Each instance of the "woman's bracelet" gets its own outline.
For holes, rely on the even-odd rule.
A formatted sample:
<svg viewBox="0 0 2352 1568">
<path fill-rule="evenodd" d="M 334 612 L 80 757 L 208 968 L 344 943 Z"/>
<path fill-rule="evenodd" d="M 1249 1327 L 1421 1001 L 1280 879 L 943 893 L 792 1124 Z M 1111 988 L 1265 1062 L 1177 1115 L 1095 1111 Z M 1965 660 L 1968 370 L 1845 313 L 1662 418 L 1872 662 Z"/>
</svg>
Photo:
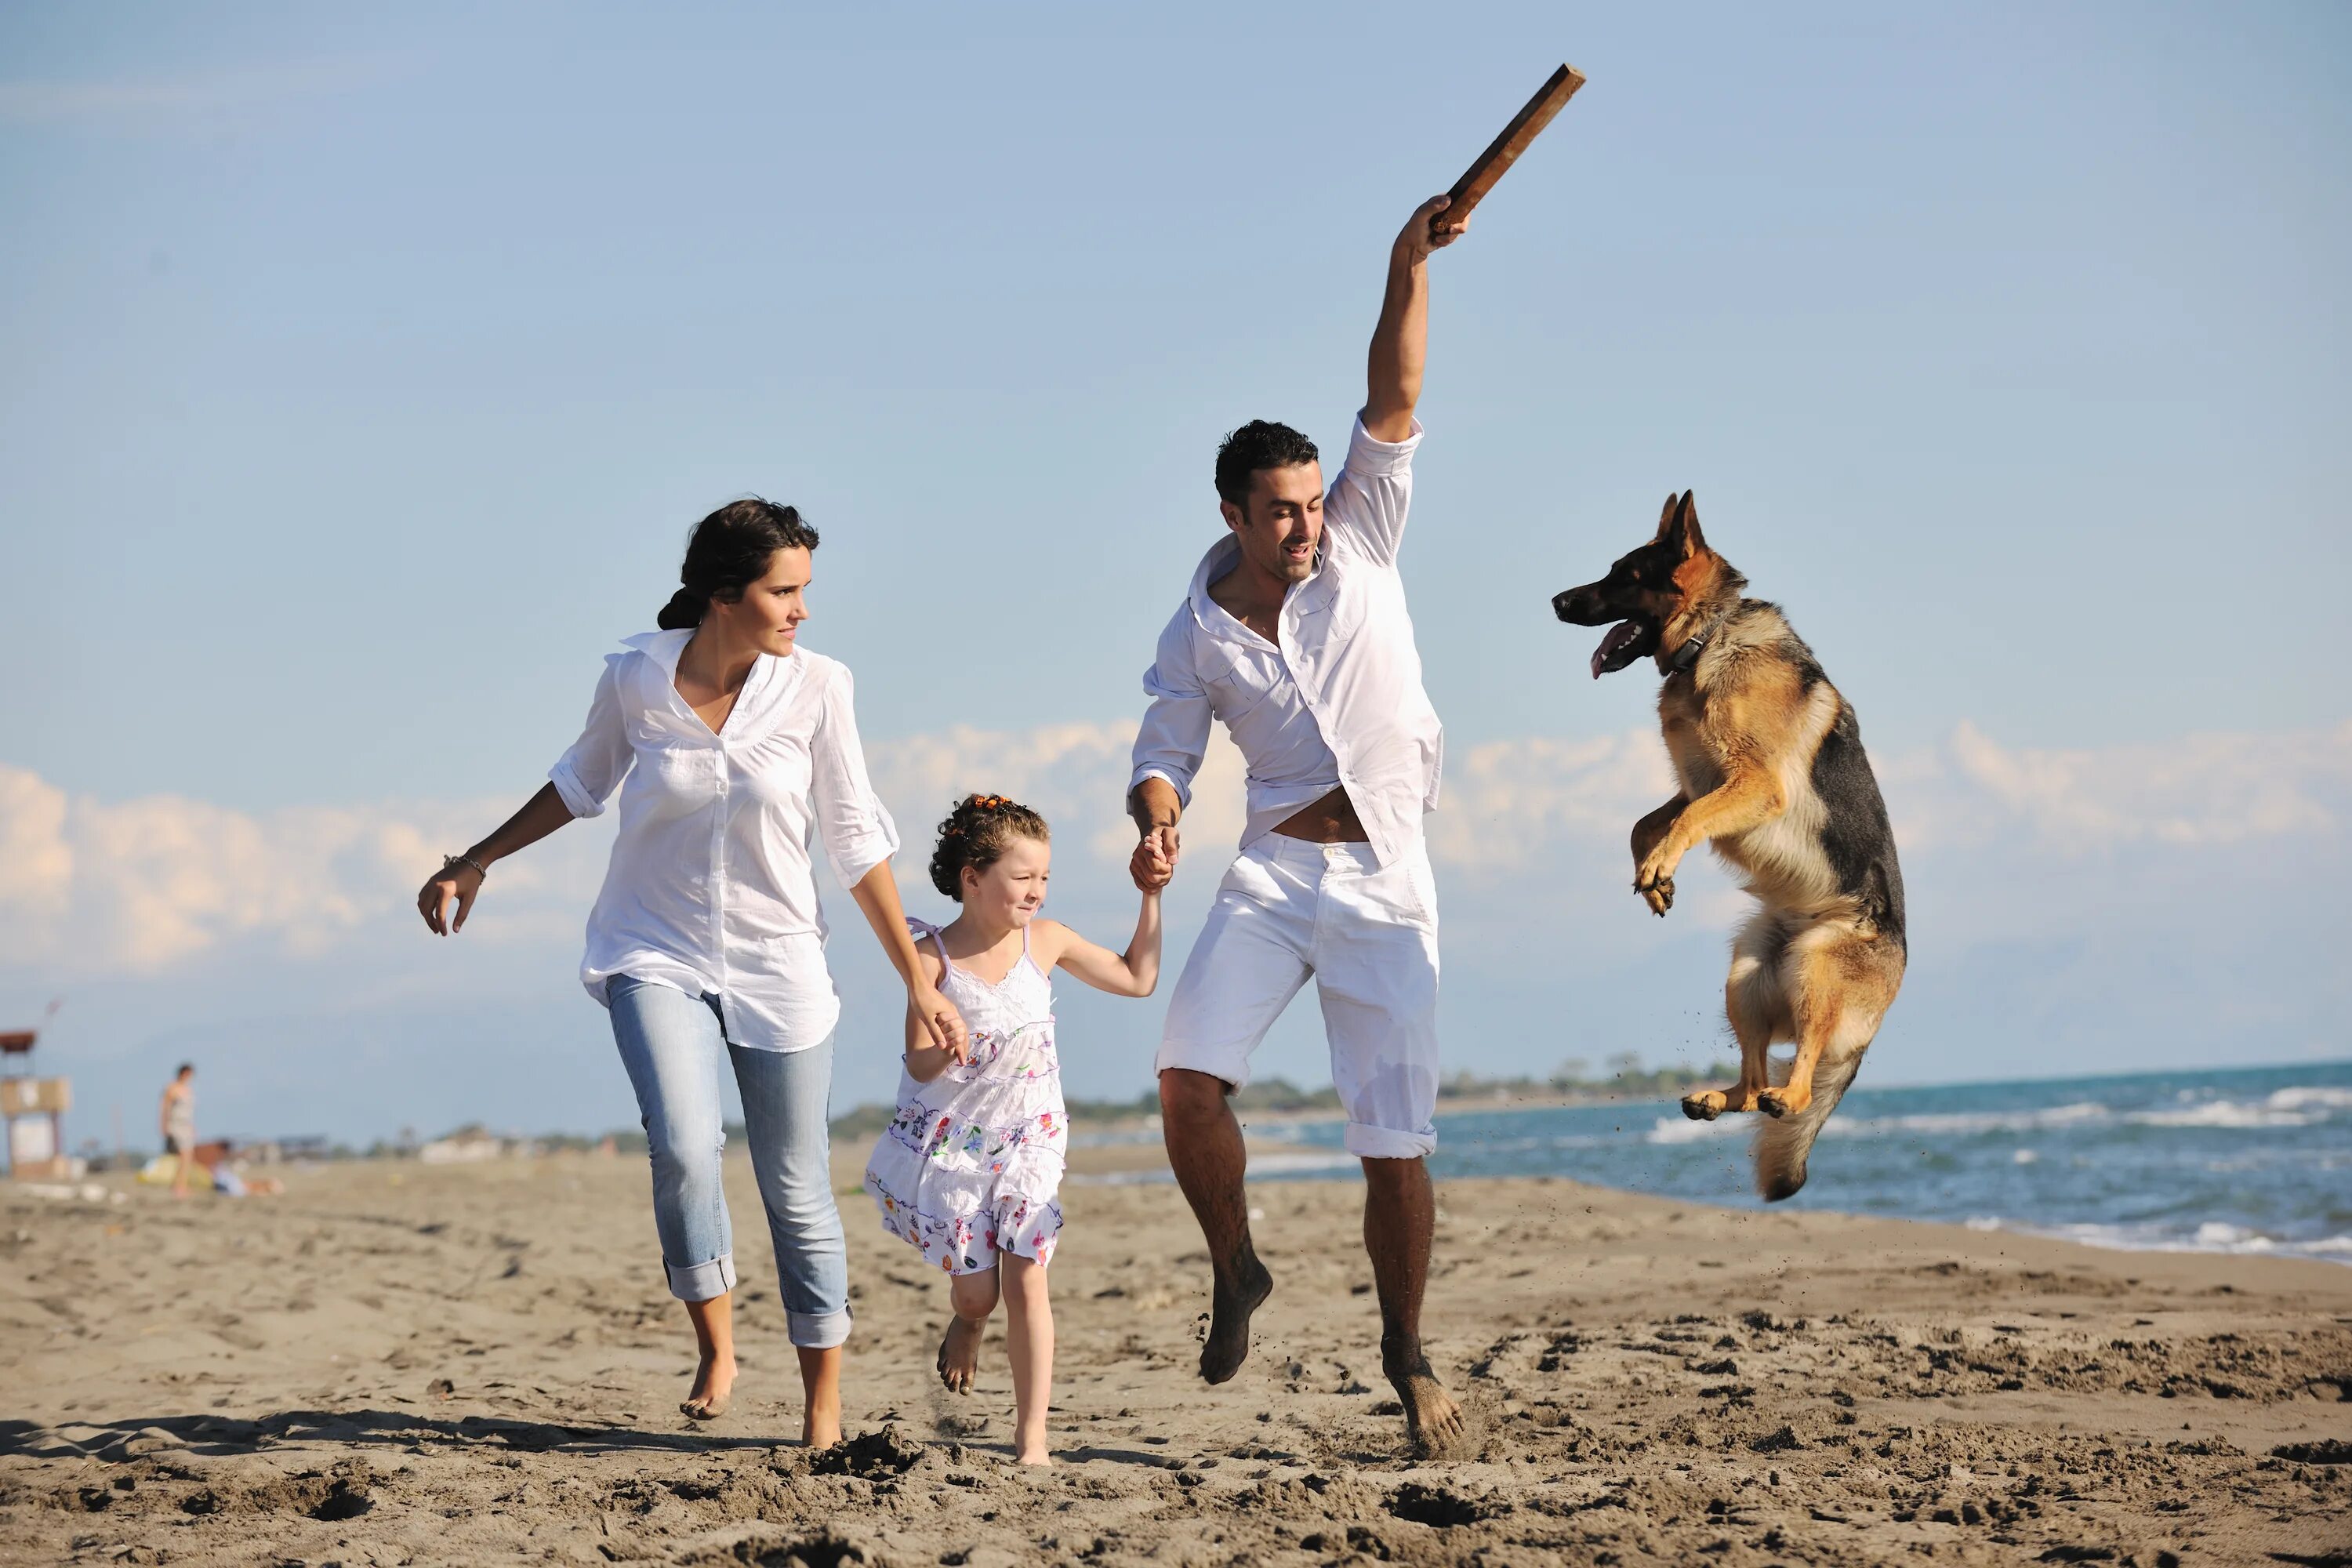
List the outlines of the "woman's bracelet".
<svg viewBox="0 0 2352 1568">
<path fill-rule="evenodd" d="M 470 868 L 486 881 L 488 868 L 469 854 L 453 855 L 445 855 L 442 870 L 446 873 L 454 867 L 461 865 Z"/>
</svg>

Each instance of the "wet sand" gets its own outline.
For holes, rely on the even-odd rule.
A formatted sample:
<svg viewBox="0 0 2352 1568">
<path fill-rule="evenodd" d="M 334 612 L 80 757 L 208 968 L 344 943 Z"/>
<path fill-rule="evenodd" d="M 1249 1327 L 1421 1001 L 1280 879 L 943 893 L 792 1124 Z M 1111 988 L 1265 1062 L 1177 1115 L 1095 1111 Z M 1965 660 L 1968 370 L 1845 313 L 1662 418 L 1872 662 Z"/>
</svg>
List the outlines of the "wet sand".
<svg viewBox="0 0 2352 1568">
<path fill-rule="evenodd" d="M 1538 1179 L 1446 1184 L 1428 1313 L 1432 1361 L 1475 1417 L 1455 1454 L 1412 1456 L 1382 1380 L 1355 1183 L 1277 1183 L 1255 1188 L 1260 1243 L 1277 1279 L 1250 1364 L 1221 1389 L 1193 1375 L 1209 1271 L 1181 1198 L 1167 1184 L 1073 1184 L 1053 1279 L 1060 1341 L 1054 1470 L 1015 1468 L 1000 1317 L 973 1396 L 947 1395 L 931 1373 L 946 1288 L 845 1192 L 858 1327 L 846 1366 L 848 1453 L 803 1452 L 792 1361 L 747 1165 L 732 1163 L 741 1376 L 732 1411 L 707 1427 L 676 1415 L 693 1362 L 682 1312 L 663 1289 L 639 1161 L 569 1157 L 448 1168 L 369 1163 L 289 1171 L 283 1197 L 177 1204 L 149 1189 L 115 1203 L 37 1199 L 0 1183 L 0 1562 L 106 1563 L 2352 1563 L 2352 1268 L 2279 1259 L 2120 1253 L 1919 1224 L 1720 1210 Z"/>
</svg>

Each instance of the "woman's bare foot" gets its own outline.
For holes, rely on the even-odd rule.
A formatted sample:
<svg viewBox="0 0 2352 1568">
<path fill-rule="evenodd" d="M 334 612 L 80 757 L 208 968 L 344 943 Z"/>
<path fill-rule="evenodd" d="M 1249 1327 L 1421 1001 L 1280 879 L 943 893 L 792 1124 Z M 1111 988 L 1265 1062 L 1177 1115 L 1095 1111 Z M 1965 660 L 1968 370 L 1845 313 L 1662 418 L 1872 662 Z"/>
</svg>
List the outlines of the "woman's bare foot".
<svg viewBox="0 0 2352 1568">
<path fill-rule="evenodd" d="M 822 1409 L 813 1406 L 804 1411 L 803 1436 L 804 1445 L 811 1450 L 824 1450 L 839 1446 L 843 1438 L 838 1408 Z"/>
<path fill-rule="evenodd" d="M 737 1364 L 731 1354 L 722 1358 L 707 1355 L 701 1360 L 688 1398 L 678 1406 L 682 1413 L 694 1420 L 710 1420 L 724 1413 L 730 1401 L 732 1384 L 737 1374 Z"/>
<path fill-rule="evenodd" d="M 940 1347 L 936 1365 L 943 1385 L 953 1394 L 968 1394 L 972 1386 L 987 1320 L 973 1321 L 953 1315 Z"/>
<path fill-rule="evenodd" d="M 1383 1350 L 1383 1370 L 1402 1405 L 1407 1423 L 1409 1438 L 1423 1454 L 1440 1454 L 1462 1436 L 1465 1426 L 1462 1411 L 1435 1378 L 1428 1362 L 1416 1344 L 1410 1352 Z"/>
<path fill-rule="evenodd" d="M 1024 1429 L 1016 1436 L 1015 1454 L 1016 1461 L 1025 1466 L 1050 1466 L 1054 1463 L 1042 1425 L 1040 1429 L 1033 1433 Z"/>
<path fill-rule="evenodd" d="M 842 1443 L 842 1408 L 839 1374 L 844 1353 L 841 1345 L 824 1348 L 800 1347 L 795 1350 L 801 1373 L 804 1405 L 803 1441 L 812 1451 L 834 1448 Z"/>
</svg>

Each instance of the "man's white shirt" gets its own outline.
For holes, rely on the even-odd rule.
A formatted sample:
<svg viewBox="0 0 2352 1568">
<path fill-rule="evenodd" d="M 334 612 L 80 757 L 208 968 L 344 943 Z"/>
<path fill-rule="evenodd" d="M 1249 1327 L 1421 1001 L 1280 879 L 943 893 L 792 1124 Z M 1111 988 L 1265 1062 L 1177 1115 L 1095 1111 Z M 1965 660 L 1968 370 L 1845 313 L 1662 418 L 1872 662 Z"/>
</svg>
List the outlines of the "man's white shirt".
<svg viewBox="0 0 2352 1568">
<path fill-rule="evenodd" d="M 1155 661 L 1143 679 L 1150 701 L 1135 744 L 1129 790 L 1150 776 L 1165 779 L 1187 805 L 1213 719 L 1225 723 L 1247 766 L 1247 821 L 1239 845 L 1245 849 L 1292 814 L 1339 786 L 1345 788 L 1381 866 L 1392 865 L 1421 843 L 1423 815 L 1437 805 L 1444 731 L 1426 693 L 1397 561 L 1411 494 L 1411 458 L 1423 434 L 1417 419 L 1404 442 L 1372 439 L 1358 420 L 1345 462 L 1325 498 L 1322 547 L 1311 575 L 1289 590 L 1271 644 L 1213 602 L 1207 588 L 1234 564 L 1239 544 L 1229 533 L 1199 563 L 1185 601 L 1160 635 Z"/>
</svg>

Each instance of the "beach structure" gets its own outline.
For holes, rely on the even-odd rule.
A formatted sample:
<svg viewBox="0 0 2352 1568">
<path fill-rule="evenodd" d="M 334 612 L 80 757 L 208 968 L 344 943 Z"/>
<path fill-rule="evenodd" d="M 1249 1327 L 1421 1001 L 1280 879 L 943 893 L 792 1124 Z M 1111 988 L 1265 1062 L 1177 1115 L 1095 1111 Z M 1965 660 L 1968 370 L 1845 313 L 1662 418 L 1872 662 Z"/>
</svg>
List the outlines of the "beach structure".
<svg viewBox="0 0 2352 1568">
<path fill-rule="evenodd" d="M 0 1033 L 0 1118 L 5 1120 L 10 1177 L 20 1180 L 72 1180 L 82 1174 L 86 1163 L 66 1155 L 61 1117 L 71 1106 L 70 1081 L 63 1078 L 44 1078 L 34 1075 L 32 1057 L 38 1032 L 25 1030 Z"/>
<path fill-rule="evenodd" d="M 501 1158 L 510 1152 L 509 1142 L 477 1124 L 462 1128 L 446 1137 L 426 1143 L 417 1150 L 417 1159 L 426 1164 L 466 1163 Z"/>
</svg>

